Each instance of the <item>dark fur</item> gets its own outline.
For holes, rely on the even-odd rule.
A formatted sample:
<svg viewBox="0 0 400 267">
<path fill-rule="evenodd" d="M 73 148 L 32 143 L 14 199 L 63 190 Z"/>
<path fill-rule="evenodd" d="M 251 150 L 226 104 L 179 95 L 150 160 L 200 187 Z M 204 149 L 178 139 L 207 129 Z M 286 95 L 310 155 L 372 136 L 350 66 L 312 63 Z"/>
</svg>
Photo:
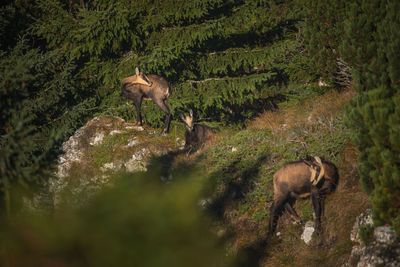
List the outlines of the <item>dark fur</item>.
<svg viewBox="0 0 400 267">
<path fill-rule="evenodd" d="M 159 76 L 155 75 L 148 75 L 148 81 L 152 82 L 152 86 L 148 86 L 140 84 L 122 83 L 122 95 L 129 99 L 133 100 L 136 108 L 137 114 L 137 124 L 142 126 L 142 120 L 140 108 L 141 108 L 142 101 L 144 98 L 148 98 L 152 100 L 165 114 L 165 120 L 162 132 L 164 133 L 168 133 L 171 119 L 171 114 L 168 105 L 168 99 L 170 92 L 170 87 L 167 81 L 163 78 Z"/>
<path fill-rule="evenodd" d="M 212 141 L 215 137 L 215 135 L 211 128 L 207 126 L 199 124 L 195 124 L 194 122 L 193 111 L 189 109 L 189 115 L 184 116 L 182 113 L 180 116 L 186 127 L 185 138 L 185 148 L 198 148 L 205 145 L 207 142 Z"/>
<path fill-rule="evenodd" d="M 197 148 L 204 145 L 207 141 L 209 141 L 214 137 L 214 133 L 210 127 L 203 125 L 199 124 L 195 124 L 192 130 L 186 129 L 185 136 L 185 148 L 189 148 L 193 147 Z"/>
<path fill-rule="evenodd" d="M 310 180 L 311 172 L 308 165 L 302 161 L 291 162 L 286 164 L 275 173 L 273 182 L 274 186 L 274 192 L 273 203 L 270 209 L 270 214 L 268 235 L 271 235 L 275 232 L 279 216 L 282 214 L 285 209 L 289 212 L 289 215 L 299 223 L 302 223 L 301 219 L 293 208 L 293 205 L 297 198 L 302 198 L 311 197 L 316 217 L 315 220 L 316 230 L 319 234 L 321 231 L 321 216 L 323 215 L 324 201 L 325 197 L 336 189 L 339 177 L 337 167 L 330 162 L 322 159 L 322 162 L 325 169 L 325 174 L 317 186 L 313 186 Z"/>
</svg>

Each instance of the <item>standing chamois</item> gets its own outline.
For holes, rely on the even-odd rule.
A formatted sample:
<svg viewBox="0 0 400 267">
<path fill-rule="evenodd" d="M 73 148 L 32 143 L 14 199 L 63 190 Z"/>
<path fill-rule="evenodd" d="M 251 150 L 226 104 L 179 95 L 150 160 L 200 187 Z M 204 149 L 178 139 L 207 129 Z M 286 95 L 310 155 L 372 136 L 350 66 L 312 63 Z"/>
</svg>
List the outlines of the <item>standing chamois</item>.
<svg viewBox="0 0 400 267">
<path fill-rule="evenodd" d="M 205 125 L 198 124 L 194 124 L 193 112 L 194 111 L 190 110 L 189 115 L 185 116 L 181 113 L 181 118 L 183 122 L 184 122 L 186 127 L 185 138 L 185 149 L 190 148 L 198 148 L 213 140 L 215 137 L 215 135 L 211 128 Z"/>
<path fill-rule="evenodd" d="M 273 181 L 274 190 L 273 203 L 270 209 L 269 227 L 268 234 L 270 236 L 275 232 L 279 216 L 283 213 L 285 208 L 291 217 L 298 223 L 302 224 L 302 220 L 292 206 L 298 198 L 307 198 L 311 196 L 312 202 L 314 208 L 316 229 L 317 233 L 321 233 L 321 215 L 323 215 L 324 203 L 324 197 L 335 190 L 339 178 L 338 171 L 335 165 L 330 162 L 315 156 L 314 158 L 287 163 L 274 174 Z"/>
<path fill-rule="evenodd" d="M 163 128 L 161 133 L 168 133 L 171 119 L 171 114 L 168 105 L 168 98 L 170 94 L 170 87 L 167 81 L 163 78 L 159 76 L 155 75 L 147 75 L 139 71 L 138 67 L 135 68 L 136 74 L 125 78 L 122 81 L 122 95 L 129 99 L 133 100 L 136 107 L 137 115 L 137 125 L 142 125 L 142 119 L 140 110 L 142 102 L 142 100 L 152 100 L 165 114 L 165 120 Z"/>
</svg>

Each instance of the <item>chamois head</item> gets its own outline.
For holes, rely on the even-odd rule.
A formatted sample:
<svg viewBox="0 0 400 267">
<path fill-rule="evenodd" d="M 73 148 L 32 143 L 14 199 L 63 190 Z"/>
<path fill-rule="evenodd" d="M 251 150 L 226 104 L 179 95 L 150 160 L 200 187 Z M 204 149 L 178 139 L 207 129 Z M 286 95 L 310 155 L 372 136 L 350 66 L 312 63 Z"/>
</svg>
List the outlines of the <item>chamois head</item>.
<svg viewBox="0 0 400 267">
<path fill-rule="evenodd" d="M 135 70 L 136 75 L 136 79 L 135 83 L 144 84 L 142 85 L 152 86 L 152 82 L 150 81 L 145 73 L 141 72 L 140 72 L 138 67 L 136 67 Z"/>
<path fill-rule="evenodd" d="M 190 131 L 192 131 L 194 126 L 193 112 L 190 108 L 189 115 L 184 116 L 183 114 L 180 115 L 182 120 L 185 124 L 186 128 Z"/>
</svg>

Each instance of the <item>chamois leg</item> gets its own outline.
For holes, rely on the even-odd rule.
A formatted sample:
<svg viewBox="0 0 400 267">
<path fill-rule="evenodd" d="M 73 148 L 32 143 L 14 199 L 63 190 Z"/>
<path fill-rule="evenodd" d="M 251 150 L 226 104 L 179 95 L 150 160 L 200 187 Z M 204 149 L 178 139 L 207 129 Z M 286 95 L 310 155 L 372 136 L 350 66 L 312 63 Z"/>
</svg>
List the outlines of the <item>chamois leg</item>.
<svg viewBox="0 0 400 267">
<path fill-rule="evenodd" d="M 285 208 L 288 212 L 290 216 L 296 223 L 302 225 L 300 224 L 304 224 L 303 223 L 300 217 L 297 213 L 293 207 L 295 200 L 291 199 L 289 199 L 289 201 L 285 204 Z"/>
<path fill-rule="evenodd" d="M 316 231 L 318 234 L 321 233 L 321 211 L 322 213 L 320 198 L 318 192 L 315 192 L 311 194 L 311 197 L 313 205 L 316 218 L 315 217 Z"/>
<path fill-rule="evenodd" d="M 319 201 L 321 209 L 321 218 L 325 217 L 324 216 L 325 209 L 324 206 L 324 198 L 320 196 Z"/>
<path fill-rule="evenodd" d="M 137 114 L 137 120 L 136 125 L 142 126 L 143 122 L 142 124 L 141 110 L 141 106 L 143 98 L 143 96 L 136 96 L 134 100 L 134 104 L 136 108 Z"/>
<path fill-rule="evenodd" d="M 282 214 L 284 206 L 287 200 L 287 197 L 280 197 L 282 198 L 275 199 L 270 209 L 269 228 L 268 232 L 268 236 L 272 236 L 276 229 L 277 223 L 280 215 Z"/>
<path fill-rule="evenodd" d="M 165 113 L 165 120 L 164 125 L 162 131 L 162 133 L 168 133 L 169 131 L 170 122 L 171 118 L 171 114 L 168 106 L 168 102 L 165 98 L 165 100 L 160 100 L 154 101 L 157 106 Z"/>
</svg>

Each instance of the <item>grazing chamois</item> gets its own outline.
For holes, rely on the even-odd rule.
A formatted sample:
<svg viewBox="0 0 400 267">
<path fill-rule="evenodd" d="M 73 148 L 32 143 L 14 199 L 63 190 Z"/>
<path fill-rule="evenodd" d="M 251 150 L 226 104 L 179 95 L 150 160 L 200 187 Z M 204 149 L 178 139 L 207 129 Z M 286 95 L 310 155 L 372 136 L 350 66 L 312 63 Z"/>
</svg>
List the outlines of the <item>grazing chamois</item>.
<svg viewBox="0 0 400 267">
<path fill-rule="evenodd" d="M 135 68 L 136 74 L 125 78 L 122 81 L 122 95 L 129 99 L 133 100 L 136 108 L 137 114 L 137 125 L 142 125 L 142 119 L 140 110 L 141 108 L 142 100 L 152 100 L 165 114 L 165 120 L 163 128 L 161 133 L 168 133 L 171 119 L 171 113 L 168 106 L 168 98 L 170 94 L 170 87 L 167 81 L 162 77 L 155 75 L 147 75 L 139 71 L 138 67 Z"/>
<path fill-rule="evenodd" d="M 275 232 L 279 216 L 283 213 L 285 208 L 291 217 L 298 223 L 302 224 L 301 219 L 292 206 L 298 198 L 306 198 L 311 197 L 314 209 L 316 229 L 317 233 L 321 233 L 321 216 L 323 213 L 325 196 L 334 191 L 337 185 L 339 177 L 338 170 L 334 164 L 318 157 L 287 163 L 274 174 L 273 181 L 274 190 L 273 203 L 270 209 L 269 227 L 268 234 L 270 236 Z"/>
<path fill-rule="evenodd" d="M 194 124 L 193 112 L 194 111 L 190 110 L 188 115 L 184 116 L 183 114 L 180 115 L 182 120 L 185 124 L 186 128 L 185 137 L 185 148 L 198 148 L 213 140 L 215 138 L 215 134 L 209 126 L 198 124 Z"/>
</svg>

